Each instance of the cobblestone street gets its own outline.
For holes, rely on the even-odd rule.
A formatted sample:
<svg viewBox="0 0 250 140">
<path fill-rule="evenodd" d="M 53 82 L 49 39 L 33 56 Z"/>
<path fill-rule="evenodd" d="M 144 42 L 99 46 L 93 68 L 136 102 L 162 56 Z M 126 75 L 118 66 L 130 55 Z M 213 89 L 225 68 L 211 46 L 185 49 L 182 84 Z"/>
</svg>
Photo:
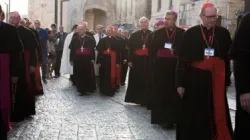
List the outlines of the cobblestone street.
<svg viewBox="0 0 250 140">
<path fill-rule="evenodd" d="M 82 97 L 78 96 L 75 88 L 71 84 L 67 78 L 62 77 L 48 81 L 48 84 L 44 85 L 45 95 L 37 98 L 37 115 L 21 123 L 13 124 L 14 128 L 9 134 L 9 139 L 12 140 L 175 140 L 175 130 L 167 131 L 156 125 L 150 125 L 150 111 L 148 111 L 144 108 L 136 105 L 125 104 L 123 100 L 125 95 L 125 87 L 121 88 L 119 93 L 117 93 L 113 98 L 102 96 L 98 93 L 94 93 L 93 95 L 83 96 Z M 230 105 L 234 105 L 233 104 L 229 99 Z M 233 110 L 231 110 L 232 117 L 233 119 Z"/>
</svg>

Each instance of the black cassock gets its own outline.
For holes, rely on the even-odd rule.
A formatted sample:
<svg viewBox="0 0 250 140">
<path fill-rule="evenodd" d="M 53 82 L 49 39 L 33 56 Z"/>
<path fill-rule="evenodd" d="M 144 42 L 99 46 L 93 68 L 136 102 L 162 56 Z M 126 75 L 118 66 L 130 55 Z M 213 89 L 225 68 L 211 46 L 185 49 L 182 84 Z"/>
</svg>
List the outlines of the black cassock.
<svg viewBox="0 0 250 140">
<path fill-rule="evenodd" d="M 94 61 L 95 59 L 95 54 L 94 50 L 95 46 L 95 43 L 91 37 L 87 35 L 86 35 L 82 37 L 77 36 L 73 37 L 73 38 L 69 47 L 70 51 L 70 62 L 73 62 L 74 72 L 74 81 L 79 92 L 82 93 L 88 92 L 93 93 L 96 88 L 96 85 L 94 71 L 94 66 L 92 60 Z"/>
<path fill-rule="evenodd" d="M 27 28 L 22 26 L 18 26 L 17 29 L 20 38 L 23 46 L 23 51 L 21 54 L 21 63 L 20 67 L 19 72 L 20 73 L 18 82 L 16 87 L 15 106 L 11 117 L 11 121 L 16 122 L 22 121 L 26 117 L 30 116 L 31 115 L 35 115 L 35 94 L 36 96 L 35 89 L 35 72 L 31 73 L 30 70 L 30 66 L 36 67 L 37 63 L 36 50 L 36 41 L 32 31 Z"/>
<path fill-rule="evenodd" d="M 250 34 L 250 15 L 249 13 L 245 15 L 244 15 L 237 31 L 234 40 L 233 45 L 230 51 L 230 56 L 233 58 L 234 62 L 234 75 L 235 79 L 236 95 L 237 108 L 236 112 L 235 123 L 236 123 L 234 135 L 234 140 L 246 140 L 250 139 L 250 134 L 249 136 L 250 128 L 250 113 L 246 112 L 242 107 L 240 103 L 240 96 L 244 94 L 245 93 L 250 93 L 250 40 L 249 42 Z"/>
<path fill-rule="evenodd" d="M 153 61 L 154 76 L 152 80 L 154 85 L 154 92 L 152 92 L 150 104 L 152 105 L 151 118 L 151 123 L 156 124 L 176 124 L 180 115 L 181 103 L 181 99 L 178 95 L 175 86 L 175 73 L 177 60 L 174 52 L 180 45 L 182 35 L 184 30 L 177 27 L 171 30 L 164 28 L 158 30 L 153 33 L 150 43 L 149 48 L 149 55 L 150 61 Z M 164 48 L 167 42 L 172 44 L 172 53 L 170 48 Z"/>
<path fill-rule="evenodd" d="M 119 59 L 121 58 L 120 56 L 121 52 L 119 46 L 119 40 L 116 39 L 118 38 L 106 36 L 100 40 L 97 46 L 98 55 L 97 58 L 97 64 L 101 64 L 100 69 L 99 67 L 100 86 L 100 92 L 105 95 L 109 96 L 113 96 L 115 94 L 117 87 L 118 83 L 117 78 L 118 80 L 118 72 L 120 75 L 117 65 L 120 65 L 121 60 Z"/>
<path fill-rule="evenodd" d="M 140 30 L 133 33 L 129 39 L 128 45 L 129 53 L 128 62 L 132 62 L 133 66 L 130 68 L 129 73 L 128 86 L 125 98 L 125 102 L 138 104 L 143 105 L 143 106 L 147 104 L 147 93 L 148 77 L 148 46 L 146 46 L 147 42 L 147 39 L 149 35 L 152 31 L 148 30 L 144 32 Z"/>
<path fill-rule="evenodd" d="M 35 91 L 37 95 L 42 95 L 44 94 L 43 89 L 42 83 L 41 80 L 41 76 L 40 67 L 42 60 L 42 44 L 38 33 L 37 30 L 36 30 L 32 28 L 28 28 L 32 31 L 35 38 L 36 44 L 36 52 L 37 62 L 38 62 L 36 66 L 35 79 Z"/>
<path fill-rule="evenodd" d="M 4 140 L 4 139 L 8 139 L 6 137 L 6 132 L 11 128 L 10 119 L 11 110 L 12 105 L 11 101 L 12 93 L 11 77 L 18 77 L 19 73 L 20 65 L 20 54 L 22 50 L 22 46 L 15 27 L 6 23 L 0 22 L 0 74 L 0 110 L 1 114 L 0 121 L 0 127 L 1 129 L 0 134 L 0 138 Z"/>
<path fill-rule="evenodd" d="M 185 32 L 182 38 L 183 40 L 180 48 L 177 52 L 178 59 L 176 73 L 176 86 L 186 88 L 182 100 L 183 105 L 182 108 L 182 112 L 180 120 L 177 126 L 177 140 L 213 140 L 211 139 L 221 140 L 232 139 L 232 128 L 228 106 L 225 87 L 230 85 L 230 74 L 231 76 L 228 54 L 231 43 L 230 33 L 225 28 L 216 26 L 213 36 L 213 29 L 208 30 L 200 24 L 191 28 Z M 210 44 L 206 44 L 206 40 L 211 40 Z M 205 52 L 211 55 L 210 57 L 205 56 Z M 214 57 L 211 52 L 214 48 Z M 208 51 L 208 45 L 211 47 Z"/>
<path fill-rule="evenodd" d="M 126 80 L 128 67 L 128 63 L 126 62 L 124 62 L 124 60 L 128 60 L 128 49 L 127 47 L 128 43 L 128 39 L 126 38 L 122 38 L 121 41 L 122 52 L 121 53 L 121 82 L 120 80 L 121 85 L 124 85 Z"/>
</svg>

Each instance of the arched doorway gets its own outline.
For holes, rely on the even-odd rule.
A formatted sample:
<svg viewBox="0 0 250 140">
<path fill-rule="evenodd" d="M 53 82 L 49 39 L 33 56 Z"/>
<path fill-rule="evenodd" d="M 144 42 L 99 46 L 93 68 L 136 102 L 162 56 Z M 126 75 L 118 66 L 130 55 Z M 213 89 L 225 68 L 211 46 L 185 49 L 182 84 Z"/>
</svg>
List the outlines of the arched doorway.
<svg viewBox="0 0 250 140">
<path fill-rule="evenodd" d="M 107 14 L 105 11 L 99 9 L 93 8 L 94 9 L 89 9 L 85 11 L 85 21 L 89 22 L 88 23 L 88 28 L 91 30 L 95 30 L 96 25 L 100 24 L 106 26 Z"/>
</svg>

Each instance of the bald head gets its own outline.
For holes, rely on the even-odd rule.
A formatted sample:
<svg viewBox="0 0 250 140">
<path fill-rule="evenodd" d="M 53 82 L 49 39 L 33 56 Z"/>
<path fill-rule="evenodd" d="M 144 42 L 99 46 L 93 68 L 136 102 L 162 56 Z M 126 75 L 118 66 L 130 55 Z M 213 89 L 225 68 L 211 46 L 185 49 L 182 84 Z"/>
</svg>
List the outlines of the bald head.
<svg viewBox="0 0 250 140">
<path fill-rule="evenodd" d="M 22 26 L 26 26 L 26 21 L 23 19 L 20 20 L 20 25 Z"/>
<path fill-rule="evenodd" d="M 18 26 L 20 22 L 21 18 L 19 13 L 17 12 L 11 12 L 10 15 L 9 23 L 15 26 Z"/>
</svg>

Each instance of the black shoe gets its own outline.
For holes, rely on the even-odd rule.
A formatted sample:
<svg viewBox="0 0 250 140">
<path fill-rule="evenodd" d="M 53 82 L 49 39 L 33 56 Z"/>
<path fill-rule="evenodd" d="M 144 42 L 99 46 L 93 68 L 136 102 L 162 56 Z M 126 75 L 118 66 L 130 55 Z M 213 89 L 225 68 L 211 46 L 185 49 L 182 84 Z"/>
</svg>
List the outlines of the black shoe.
<svg viewBox="0 0 250 140">
<path fill-rule="evenodd" d="M 55 75 L 54 78 L 59 78 L 61 76 L 59 75 Z"/>
<path fill-rule="evenodd" d="M 160 125 L 162 126 L 162 127 L 169 130 L 174 128 L 174 125 L 169 123 L 165 123 Z"/>
<path fill-rule="evenodd" d="M 44 78 L 42 79 L 43 83 L 45 83 L 46 85 L 47 81 L 46 78 Z"/>
<path fill-rule="evenodd" d="M 119 85 L 124 86 L 125 86 L 125 83 L 122 83 Z"/>
</svg>

